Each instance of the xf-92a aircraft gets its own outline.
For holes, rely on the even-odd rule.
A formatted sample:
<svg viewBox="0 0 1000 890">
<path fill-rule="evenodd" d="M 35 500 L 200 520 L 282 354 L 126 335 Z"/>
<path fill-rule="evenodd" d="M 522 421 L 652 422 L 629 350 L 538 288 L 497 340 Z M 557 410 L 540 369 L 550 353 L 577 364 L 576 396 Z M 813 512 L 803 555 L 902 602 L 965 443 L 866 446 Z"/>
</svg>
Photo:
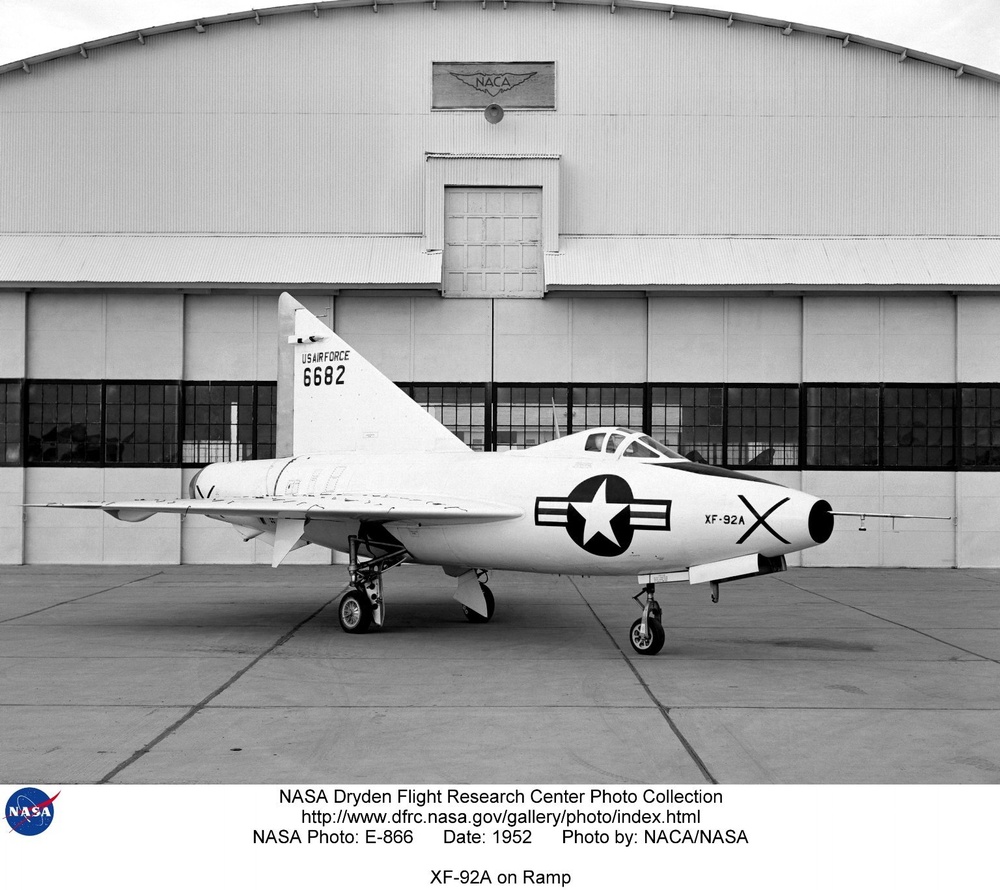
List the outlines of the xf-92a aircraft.
<svg viewBox="0 0 1000 890">
<path fill-rule="evenodd" d="M 311 543 L 349 553 L 350 588 L 339 601 L 338 616 L 344 632 L 359 634 L 385 623 L 383 573 L 405 562 L 440 566 L 456 580 L 456 596 L 470 622 L 488 622 L 494 613 L 494 596 L 485 582 L 489 570 L 638 577 L 640 613 L 628 635 L 635 652 L 652 655 L 661 649 L 665 638 L 655 585 L 668 582 L 709 583 L 715 603 L 722 582 L 786 570 L 785 555 L 828 541 L 837 515 L 904 517 L 900 514 L 835 513 L 827 501 L 744 473 L 692 462 L 643 433 L 615 427 L 590 429 L 516 452 L 475 453 L 289 294 L 283 292 L 278 304 L 293 354 L 292 413 L 294 457 L 206 465 L 191 481 L 188 499 L 28 505 L 102 509 L 119 520 L 137 522 L 159 513 L 200 514 L 233 525 L 246 541 L 257 537 L 272 544 L 274 568 L 293 550 Z"/>
</svg>

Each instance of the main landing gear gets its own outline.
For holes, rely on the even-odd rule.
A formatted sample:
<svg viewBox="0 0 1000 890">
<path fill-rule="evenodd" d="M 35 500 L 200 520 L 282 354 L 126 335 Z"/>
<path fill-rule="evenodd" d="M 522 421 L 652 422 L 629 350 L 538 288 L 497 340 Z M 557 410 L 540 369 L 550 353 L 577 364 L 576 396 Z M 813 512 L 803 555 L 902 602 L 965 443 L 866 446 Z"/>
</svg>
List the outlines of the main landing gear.
<svg viewBox="0 0 1000 890">
<path fill-rule="evenodd" d="M 351 587 L 342 597 L 338 606 L 338 618 L 343 631 L 352 634 L 364 634 L 372 627 L 380 628 L 384 625 L 385 605 L 383 594 L 383 573 L 405 561 L 410 556 L 405 548 L 395 541 L 378 541 L 360 534 L 349 538 L 349 571 Z M 477 569 L 460 570 L 459 582 L 460 594 L 465 590 L 465 595 L 455 595 L 462 602 L 471 603 L 475 608 L 463 605 L 464 614 L 470 623 L 486 623 L 493 617 L 495 606 L 494 596 L 485 582 L 488 578 L 486 571 Z M 468 596 L 468 585 L 476 592 L 476 596 Z M 485 604 L 485 615 L 476 610 Z M 482 602 L 478 601 L 481 592 Z"/>
<path fill-rule="evenodd" d="M 637 602 L 644 594 L 646 598 L 642 616 L 633 623 L 630 630 L 629 637 L 632 647 L 637 653 L 645 655 L 656 655 L 662 648 L 665 641 L 665 633 L 662 626 L 662 610 L 655 598 L 655 585 L 649 582 L 634 598 Z"/>
<path fill-rule="evenodd" d="M 359 634 L 367 632 L 373 622 L 378 629 L 383 626 L 385 614 L 382 576 L 383 572 L 403 562 L 408 555 L 405 548 L 361 539 L 355 535 L 350 537 L 349 570 L 352 589 L 343 596 L 338 607 L 338 617 L 342 628 L 346 633 Z M 371 558 L 361 562 L 358 556 L 363 545 Z M 375 548 L 382 553 L 376 555 Z"/>
</svg>

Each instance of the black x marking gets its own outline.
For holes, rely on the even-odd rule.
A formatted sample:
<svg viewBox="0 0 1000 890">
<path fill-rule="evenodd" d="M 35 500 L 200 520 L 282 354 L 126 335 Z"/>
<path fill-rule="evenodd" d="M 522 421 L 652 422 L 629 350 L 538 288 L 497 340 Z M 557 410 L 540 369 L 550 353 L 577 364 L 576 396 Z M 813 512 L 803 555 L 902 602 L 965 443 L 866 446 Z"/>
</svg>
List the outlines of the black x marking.
<svg viewBox="0 0 1000 890">
<path fill-rule="evenodd" d="M 772 535 L 784 544 L 789 544 L 789 542 L 773 530 L 766 522 L 765 519 L 786 502 L 790 499 L 787 497 L 784 498 L 761 515 L 755 509 L 743 495 L 737 495 L 740 499 L 747 507 L 757 520 L 737 542 L 737 544 L 742 544 L 754 531 L 758 526 L 762 526 L 768 530 Z"/>
</svg>

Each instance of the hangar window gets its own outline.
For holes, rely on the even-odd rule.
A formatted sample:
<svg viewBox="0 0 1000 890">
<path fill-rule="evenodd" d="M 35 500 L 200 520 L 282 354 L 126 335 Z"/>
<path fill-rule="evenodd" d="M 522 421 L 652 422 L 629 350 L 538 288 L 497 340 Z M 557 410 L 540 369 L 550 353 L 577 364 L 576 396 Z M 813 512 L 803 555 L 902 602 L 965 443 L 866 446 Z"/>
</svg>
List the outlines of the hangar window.
<svg viewBox="0 0 1000 890">
<path fill-rule="evenodd" d="M 887 386 L 883 394 L 883 466 L 887 468 L 904 467 L 953 467 L 955 463 L 955 447 L 954 440 L 956 392 L 953 386 Z"/>
<path fill-rule="evenodd" d="M 184 464 L 200 464 L 223 461 L 253 459 L 254 431 L 254 383 L 187 383 L 184 388 L 185 407 L 181 459 Z"/>
<path fill-rule="evenodd" d="M 477 451 L 485 451 L 487 439 L 487 397 L 485 385 L 406 385 L 401 386 L 410 396 L 467 445 Z"/>
<path fill-rule="evenodd" d="M 651 432 L 652 436 L 691 460 L 719 465 L 723 463 L 724 410 L 723 401 L 723 386 L 652 386 L 651 391 Z"/>
<path fill-rule="evenodd" d="M 30 382 L 27 394 L 28 410 L 26 436 L 26 458 L 29 463 L 100 463 L 102 459 L 101 447 L 102 433 L 102 387 L 100 383 L 75 381 L 53 382 Z"/>
<path fill-rule="evenodd" d="M 108 464 L 177 464 L 178 458 L 179 384 L 172 383 L 129 382 L 110 382 L 106 385 L 105 396 L 104 454 Z"/>
<path fill-rule="evenodd" d="M 496 392 L 495 449 L 501 451 L 524 448 L 550 441 L 556 437 L 555 426 L 563 436 L 570 431 L 567 424 L 569 391 L 567 387 L 539 386 L 498 386 Z"/>
<path fill-rule="evenodd" d="M 729 387 L 727 393 L 727 466 L 797 466 L 799 462 L 799 388 L 795 386 L 757 386 L 753 387 Z"/>
<path fill-rule="evenodd" d="M 877 467 L 879 463 L 879 390 L 877 386 L 840 385 L 836 386 L 806 386 L 806 465 L 813 467 Z"/>
<path fill-rule="evenodd" d="M 255 448 L 254 453 L 256 459 L 273 459 L 276 455 L 276 436 L 277 414 L 276 404 L 277 382 L 256 384 L 256 404 L 254 428 L 255 432 Z"/>
<path fill-rule="evenodd" d="M 961 463 L 962 467 L 1000 467 L 1000 386 L 986 386 L 962 387 L 961 392 L 960 445 Z"/>
<path fill-rule="evenodd" d="M 21 381 L 0 381 L 0 465 L 19 465 L 22 459 L 21 446 Z"/>
<path fill-rule="evenodd" d="M 586 386 L 572 388 L 572 429 L 579 430 L 603 426 L 615 426 L 638 429 L 643 428 L 644 397 L 644 388 L 640 386 Z"/>
</svg>

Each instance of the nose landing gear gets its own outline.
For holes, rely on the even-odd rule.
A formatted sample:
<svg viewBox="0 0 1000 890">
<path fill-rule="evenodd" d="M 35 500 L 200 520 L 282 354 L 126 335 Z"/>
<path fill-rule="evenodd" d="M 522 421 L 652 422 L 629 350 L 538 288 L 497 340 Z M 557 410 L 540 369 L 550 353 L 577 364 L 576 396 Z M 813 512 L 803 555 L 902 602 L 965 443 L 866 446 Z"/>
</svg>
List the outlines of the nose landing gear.
<svg viewBox="0 0 1000 890">
<path fill-rule="evenodd" d="M 665 641 L 665 633 L 662 626 L 662 610 L 655 598 L 655 584 L 649 583 L 633 598 L 638 602 L 642 595 L 646 596 L 642 617 L 636 620 L 630 628 L 629 639 L 634 651 L 643 655 L 656 655 L 662 648 Z"/>
</svg>

